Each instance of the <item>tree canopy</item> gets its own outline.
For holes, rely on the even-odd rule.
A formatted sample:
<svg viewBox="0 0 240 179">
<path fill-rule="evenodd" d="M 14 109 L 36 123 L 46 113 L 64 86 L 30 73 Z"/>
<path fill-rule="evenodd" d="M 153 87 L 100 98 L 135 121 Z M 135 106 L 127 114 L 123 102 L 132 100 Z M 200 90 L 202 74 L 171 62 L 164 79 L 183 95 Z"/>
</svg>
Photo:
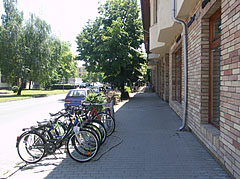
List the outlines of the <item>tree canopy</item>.
<svg viewBox="0 0 240 179">
<path fill-rule="evenodd" d="M 99 16 L 93 21 L 89 21 L 77 37 L 78 51 L 79 53 L 77 59 L 85 61 L 87 71 L 98 72 L 103 72 L 105 76 L 104 81 L 110 83 L 115 86 L 120 88 L 123 92 L 125 83 L 129 83 L 136 82 L 142 74 L 141 71 L 141 65 L 145 63 L 145 59 L 140 49 L 143 42 L 142 26 L 142 22 L 139 15 L 140 9 L 137 3 L 137 0 L 106 0 L 99 8 Z"/>
<path fill-rule="evenodd" d="M 20 12 L 17 8 L 16 0 L 3 0 L 5 12 L 2 16 L 2 26 L 0 26 L 0 71 L 8 83 L 20 86 L 18 93 L 21 96 L 21 91 L 27 81 L 31 82 L 32 81 L 36 82 L 44 86 L 50 85 L 52 83 L 60 81 L 63 76 L 67 78 L 75 76 L 76 68 L 76 64 L 73 56 L 70 50 L 70 45 L 67 43 L 62 41 L 52 34 L 50 25 L 44 21 L 32 14 L 28 20 L 24 21 L 23 16 L 23 12 Z"/>
</svg>

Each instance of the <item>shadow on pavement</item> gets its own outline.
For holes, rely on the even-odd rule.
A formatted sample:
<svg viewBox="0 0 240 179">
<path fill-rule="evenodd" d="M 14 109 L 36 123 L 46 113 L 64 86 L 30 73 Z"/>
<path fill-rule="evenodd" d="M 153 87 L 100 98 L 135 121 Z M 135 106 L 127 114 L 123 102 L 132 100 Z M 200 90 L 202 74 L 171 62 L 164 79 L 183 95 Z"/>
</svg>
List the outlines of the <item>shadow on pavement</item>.
<svg viewBox="0 0 240 179">
<path fill-rule="evenodd" d="M 116 122 L 116 130 L 105 142 L 100 148 L 99 152 L 92 161 L 84 163 L 79 163 L 71 159 L 66 153 L 56 155 L 57 159 L 51 156 L 34 165 L 29 165 L 17 172 L 12 178 L 22 178 L 26 177 L 37 178 L 89 178 L 98 178 L 107 179 L 117 178 L 121 179 L 129 178 L 148 179 L 152 178 L 161 179 L 172 178 L 182 179 L 203 178 L 220 179 L 230 178 L 224 170 L 204 148 L 194 137 L 191 132 L 179 132 L 177 130 L 181 124 L 181 120 L 172 110 L 167 103 L 159 99 L 155 93 L 137 93 L 130 101 L 126 101 L 115 114 Z"/>
</svg>

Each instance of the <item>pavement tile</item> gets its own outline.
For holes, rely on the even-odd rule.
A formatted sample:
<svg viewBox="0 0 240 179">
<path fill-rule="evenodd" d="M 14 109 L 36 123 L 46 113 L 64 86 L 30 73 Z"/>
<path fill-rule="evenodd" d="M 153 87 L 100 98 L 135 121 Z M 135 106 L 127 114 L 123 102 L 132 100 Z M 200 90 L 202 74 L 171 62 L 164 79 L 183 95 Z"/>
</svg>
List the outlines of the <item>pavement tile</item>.
<svg viewBox="0 0 240 179">
<path fill-rule="evenodd" d="M 115 113 L 116 123 L 116 130 L 114 134 L 107 139 L 100 149 L 98 154 L 92 161 L 85 163 L 78 163 L 65 154 L 57 154 L 56 158 L 52 155 L 33 165 L 28 165 L 8 178 L 60 178 L 97 179 L 101 178 L 108 179 L 155 179 L 172 179 L 188 179 L 197 178 L 226 179 L 230 177 L 224 170 L 195 138 L 191 132 L 181 132 L 176 130 L 181 126 L 181 122 L 179 118 L 173 111 L 166 102 L 160 100 L 156 94 L 152 93 L 138 93 L 132 99 L 121 104 L 121 108 Z"/>
</svg>

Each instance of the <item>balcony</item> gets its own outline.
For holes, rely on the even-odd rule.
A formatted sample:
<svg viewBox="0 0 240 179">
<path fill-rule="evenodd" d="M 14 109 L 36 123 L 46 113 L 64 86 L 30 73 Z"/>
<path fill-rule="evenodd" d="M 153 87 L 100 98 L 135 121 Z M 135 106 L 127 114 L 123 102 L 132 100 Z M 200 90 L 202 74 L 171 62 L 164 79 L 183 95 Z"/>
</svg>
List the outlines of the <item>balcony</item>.
<svg viewBox="0 0 240 179">
<path fill-rule="evenodd" d="M 156 24 L 152 26 L 151 26 L 149 30 L 150 34 L 149 42 L 150 44 L 149 48 L 150 52 L 158 54 L 156 53 L 159 53 L 160 48 L 165 45 L 164 43 L 160 42 L 158 42 L 158 32 L 159 34 L 158 25 Z"/>
<path fill-rule="evenodd" d="M 159 5 L 158 3 L 159 10 L 158 19 L 160 19 L 158 23 L 159 34 L 158 35 L 158 41 L 161 42 L 165 43 L 165 46 L 169 47 L 175 40 L 177 36 L 178 36 L 182 29 L 182 26 L 172 20 L 172 1 L 170 0 L 160 0 Z M 190 13 L 195 6 L 197 4 L 198 0 L 176 0 L 176 16 L 178 19 L 185 20 L 185 22 L 190 15 Z"/>
</svg>

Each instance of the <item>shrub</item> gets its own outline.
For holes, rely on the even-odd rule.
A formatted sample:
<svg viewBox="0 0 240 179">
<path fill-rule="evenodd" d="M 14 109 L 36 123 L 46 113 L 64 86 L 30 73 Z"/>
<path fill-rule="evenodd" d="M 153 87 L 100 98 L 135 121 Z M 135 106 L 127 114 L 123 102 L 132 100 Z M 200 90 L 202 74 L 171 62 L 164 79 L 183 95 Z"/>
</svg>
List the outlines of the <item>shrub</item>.
<svg viewBox="0 0 240 179">
<path fill-rule="evenodd" d="M 74 86 L 70 84 L 54 84 L 56 85 L 52 85 L 51 88 L 52 90 L 59 89 L 74 89 Z"/>
<path fill-rule="evenodd" d="M 130 93 L 131 93 L 131 91 L 130 87 L 126 86 L 124 86 L 124 91 Z"/>
<path fill-rule="evenodd" d="M 13 92 L 16 93 L 18 92 L 19 88 L 18 86 L 13 86 L 12 89 Z"/>
<path fill-rule="evenodd" d="M 85 101 L 92 103 L 105 103 L 106 101 L 106 99 L 103 93 L 90 93 L 85 97 Z M 97 111 L 102 111 L 103 109 L 103 107 L 101 106 L 95 106 L 95 107 Z M 90 109 L 92 109 L 91 107 Z"/>
<path fill-rule="evenodd" d="M 120 101 L 121 93 L 120 91 L 113 90 L 112 90 L 108 91 L 108 93 L 106 95 L 108 103 L 109 102 L 111 102 L 111 100 L 114 100 L 114 104 L 116 104 L 120 102 L 121 100 Z"/>
</svg>

